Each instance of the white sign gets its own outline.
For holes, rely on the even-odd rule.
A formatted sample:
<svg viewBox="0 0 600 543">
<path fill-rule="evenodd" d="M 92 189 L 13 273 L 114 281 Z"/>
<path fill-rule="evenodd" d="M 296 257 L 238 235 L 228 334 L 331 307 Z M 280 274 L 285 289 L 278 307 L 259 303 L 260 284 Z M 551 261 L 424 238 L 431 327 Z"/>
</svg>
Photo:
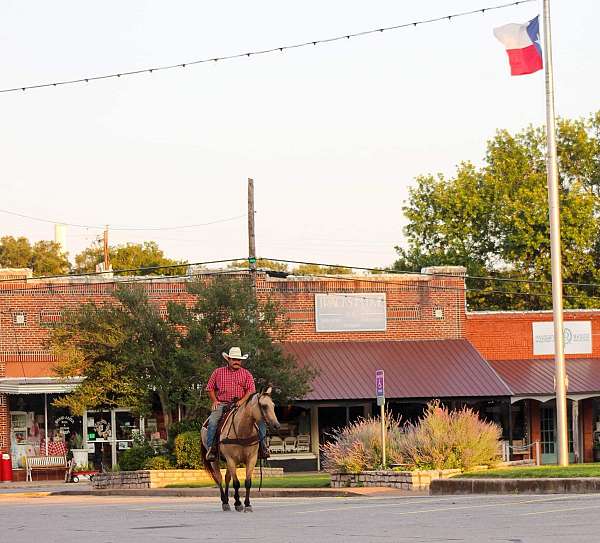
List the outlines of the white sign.
<svg viewBox="0 0 600 543">
<path fill-rule="evenodd" d="M 367 331 L 386 331 L 386 293 L 334 293 L 332 294 L 315 294 L 316 332 Z"/>
<path fill-rule="evenodd" d="M 592 353 L 592 338 L 591 321 L 564 321 L 564 350 L 565 354 L 588 354 Z M 554 322 L 549 322 L 536 322 L 532 323 L 533 344 L 533 355 L 554 355 Z"/>
</svg>

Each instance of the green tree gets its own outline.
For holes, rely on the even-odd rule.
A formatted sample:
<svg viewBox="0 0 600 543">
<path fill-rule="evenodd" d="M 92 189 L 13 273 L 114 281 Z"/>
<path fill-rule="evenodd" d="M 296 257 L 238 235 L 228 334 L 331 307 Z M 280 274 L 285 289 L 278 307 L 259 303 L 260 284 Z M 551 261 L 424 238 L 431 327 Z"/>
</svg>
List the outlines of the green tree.
<svg viewBox="0 0 600 543">
<path fill-rule="evenodd" d="M 426 175 L 418 177 L 403 210 L 409 222 L 405 229 L 408 244 L 406 248 L 396 247 L 400 257 L 395 264 L 396 269 L 416 270 L 429 265 L 458 264 L 466 266 L 469 276 L 493 276 L 499 279 L 516 279 L 524 282 L 469 280 L 467 297 L 470 307 L 477 309 L 538 309 L 551 307 L 551 290 L 544 282 L 550 281 L 550 253 L 545 161 L 545 134 L 542 128 L 530 127 L 515 135 L 500 130 L 488 143 L 484 164 L 479 169 L 470 163 L 461 163 L 454 177 Z M 598 282 L 600 258 L 599 200 L 600 176 L 600 113 L 585 120 L 560 120 L 558 124 L 558 147 L 560 170 L 561 233 L 564 282 Z M 565 298 L 565 305 L 572 307 L 589 307 L 597 304 L 596 293 L 585 287 L 565 286 L 566 294 L 577 298 Z"/>
<path fill-rule="evenodd" d="M 141 243 L 131 243 L 109 247 L 109 256 L 113 269 L 127 269 L 150 268 L 161 266 L 173 266 L 182 265 L 179 267 L 167 268 L 156 270 L 146 270 L 127 272 L 122 275 L 148 275 L 152 274 L 169 275 L 182 275 L 186 273 L 186 262 L 168 259 L 155 241 L 149 241 Z M 96 271 L 96 265 L 103 261 L 103 246 L 96 242 L 75 257 L 76 267 L 76 273 L 87 273 Z"/>
<path fill-rule="evenodd" d="M 352 274 L 352 269 L 345 267 L 336 265 L 332 266 L 323 266 L 315 264 L 301 264 L 292 270 L 293 275 L 339 275 Z"/>
<path fill-rule="evenodd" d="M 169 310 L 173 322 L 183 326 L 188 331 L 181 343 L 182 350 L 189 350 L 187 357 L 200 359 L 202 366 L 201 374 L 208 377 L 213 369 L 224 364 L 222 354 L 235 345 L 240 346 L 242 351 L 250 354 L 246 367 L 253 373 L 258 389 L 271 385 L 275 388 L 274 398 L 282 404 L 290 400 L 303 397 L 310 389 L 310 383 L 315 374 L 313 368 L 298 366 L 293 358 L 283 353 L 280 344 L 288 335 L 290 328 L 279 305 L 271 300 L 257 300 L 248 277 L 216 276 L 208 280 L 200 280 L 188 283 L 189 291 L 196 296 L 197 302 L 191 307 L 180 304 L 171 304 Z"/>
<path fill-rule="evenodd" d="M 258 258 L 256 264 L 257 269 L 271 270 L 281 272 L 288 272 L 288 266 L 286 263 L 273 261 L 268 259 Z M 231 263 L 226 267 L 229 269 L 248 269 L 249 265 L 248 260 L 243 260 L 239 261 L 235 261 Z"/>
<path fill-rule="evenodd" d="M 102 305 L 89 303 L 66 313 L 61 324 L 52 331 L 49 343 L 58 360 L 55 366 L 56 375 L 65 378 L 81 376 L 84 380 L 73 392 L 57 400 L 56 405 L 69 408 L 76 413 L 92 408 L 125 406 L 141 414 L 149 413 L 155 394 L 159 401 L 167 430 L 171 423 L 171 414 L 180 406 L 185 417 L 193 417 L 208 408 L 208 396 L 204 392 L 204 387 L 212 371 L 224 362 L 221 353 L 238 344 L 250 355 L 249 368 L 255 376 L 258 388 L 273 384 L 279 402 L 301 397 L 308 391 L 314 371 L 307 367 L 299 367 L 291 357 L 284 355 L 278 343 L 286 337 L 289 327 L 278 305 L 271 301 L 258 302 L 247 278 L 217 276 L 188 283 L 189 291 L 197 297 L 193 306 L 170 302 L 166 319 L 161 317 L 155 305 L 140 286 L 122 285 L 115 292 L 115 303 Z"/>
<path fill-rule="evenodd" d="M 5 236 L 0 239 L 0 267 L 31 268 L 36 276 L 47 275 L 58 275 L 68 273 L 70 265 L 66 256 L 61 250 L 60 245 L 52 241 L 39 241 L 32 245 L 28 239 L 24 237 L 15 238 L 11 236 Z"/>
<path fill-rule="evenodd" d="M 59 361 L 55 368 L 57 375 L 64 377 L 83 376 L 85 381 L 71 393 L 59 399 L 56 404 L 78 413 L 90 408 L 126 406 L 141 414 L 149 413 L 154 393 L 158 397 L 167 430 L 170 426 L 172 413 L 180 403 L 196 403 L 192 398 L 200 393 L 201 388 L 197 360 L 187 356 L 192 350 L 180 350 L 181 332 L 168 320 L 161 317 L 157 308 L 148 298 L 143 288 L 123 285 L 115 291 L 115 304 L 98 305 L 90 303 L 66 314 L 61 324 L 50 335 L 50 344 Z"/>
</svg>

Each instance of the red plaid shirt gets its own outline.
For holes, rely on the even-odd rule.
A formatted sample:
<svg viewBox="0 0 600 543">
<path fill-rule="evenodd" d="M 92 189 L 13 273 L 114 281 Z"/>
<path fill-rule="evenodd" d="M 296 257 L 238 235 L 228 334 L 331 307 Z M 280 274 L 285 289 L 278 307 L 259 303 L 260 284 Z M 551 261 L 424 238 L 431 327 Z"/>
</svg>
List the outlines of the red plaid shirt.
<svg viewBox="0 0 600 543">
<path fill-rule="evenodd" d="M 214 390 L 218 401 L 224 403 L 229 402 L 235 398 L 241 399 L 247 392 L 255 392 L 255 384 L 252 374 L 244 368 L 233 370 L 228 366 L 215 369 L 208 381 L 206 388 L 208 390 Z"/>
</svg>

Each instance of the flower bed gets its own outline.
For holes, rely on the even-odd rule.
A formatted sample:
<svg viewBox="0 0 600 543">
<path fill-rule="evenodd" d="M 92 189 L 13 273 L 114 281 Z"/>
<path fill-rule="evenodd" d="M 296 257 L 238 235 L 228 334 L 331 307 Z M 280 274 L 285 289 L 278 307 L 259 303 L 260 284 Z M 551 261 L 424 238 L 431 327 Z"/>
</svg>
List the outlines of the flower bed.
<svg viewBox="0 0 600 543">
<path fill-rule="evenodd" d="M 421 490 L 428 489 L 432 480 L 437 479 L 446 479 L 460 474 L 462 470 L 456 469 L 445 469 L 443 470 L 429 470 L 399 471 L 385 470 L 365 471 L 354 473 L 345 473 L 339 472 L 331 474 L 331 487 L 335 488 L 352 487 L 387 487 L 398 488 L 408 490 Z"/>
<path fill-rule="evenodd" d="M 101 489 L 124 488 L 133 489 L 156 488 L 163 488 L 169 485 L 187 483 L 208 483 L 212 481 L 209 475 L 203 470 L 149 470 L 125 471 L 110 473 L 102 473 L 93 477 L 92 484 L 95 489 Z M 263 467 L 263 477 L 274 477 L 283 476 L 283 468 L 269 468 Z M 245 478 L 245 468 L 239 468 L 236 473 L 242 482 Z M 258 468 L 254 469 L 253 478 L 260 478 L 260 472 Z M 221 470 L 223 476 L 226 470 Z"/>
</svg>

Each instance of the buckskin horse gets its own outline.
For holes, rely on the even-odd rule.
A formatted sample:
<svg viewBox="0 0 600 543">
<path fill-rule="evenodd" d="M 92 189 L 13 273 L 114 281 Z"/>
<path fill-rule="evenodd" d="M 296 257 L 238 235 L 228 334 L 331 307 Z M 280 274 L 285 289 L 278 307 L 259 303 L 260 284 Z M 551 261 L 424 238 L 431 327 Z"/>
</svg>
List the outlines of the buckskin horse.
<svg viewBox="0 0 600 543">
<path fill-rule="evenodd" d="M 259 444 L 257 424 L 263 419 L 272 429 L 278 430 L 280 426 L 274 411 L 274 405 L 271 395 L 271 386 L 266 391 L 255 393 L 240 407 L 234 407 L 229 413 L 221 429 L 218 439 L 218 448 L 220 455 L 224 457 L 227 468 L 224 488 L 221 473 L 219 466 L 219 460 L 212 462 L 206 460 L 207 446 L 207 428 L 203 427 L 201 433 L 201 452 L 205 469 L 219 487 L 223 511 L 230 511 L 229 498 L 229 484 L 233 479 L 234 497 L 234 506 L 236 511 L 252 512 L 252 507 L 250 503 L 250 491 L 252 484 L 252 476 L 257 460 Z M 242 463 L 246 467 L 244 507 L 240 500 L 240 484 L 236 471 L 236 467 Z"/>
</svg>

